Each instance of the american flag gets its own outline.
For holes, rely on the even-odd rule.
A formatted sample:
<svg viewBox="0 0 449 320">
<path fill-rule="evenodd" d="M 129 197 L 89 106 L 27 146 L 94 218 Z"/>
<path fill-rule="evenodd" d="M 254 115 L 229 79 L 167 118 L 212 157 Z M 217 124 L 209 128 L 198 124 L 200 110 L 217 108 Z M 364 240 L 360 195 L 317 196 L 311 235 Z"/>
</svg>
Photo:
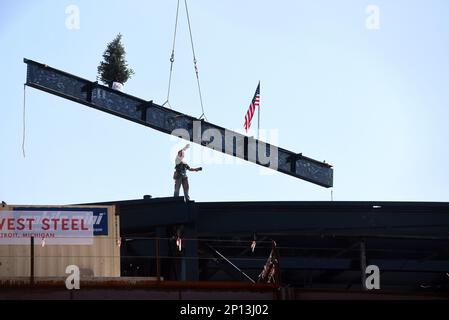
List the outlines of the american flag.
<svg viewBox="0 0 449 320">
<path fill-rule="evenodd" d="M 252 119 L 254 115 L 256 108 L 259 107 L 260 103 L 260 82 L 259 82 L 253 99 L 245 116 L 244 127 L 247 132 L 250 128 Z"/>
</svg>

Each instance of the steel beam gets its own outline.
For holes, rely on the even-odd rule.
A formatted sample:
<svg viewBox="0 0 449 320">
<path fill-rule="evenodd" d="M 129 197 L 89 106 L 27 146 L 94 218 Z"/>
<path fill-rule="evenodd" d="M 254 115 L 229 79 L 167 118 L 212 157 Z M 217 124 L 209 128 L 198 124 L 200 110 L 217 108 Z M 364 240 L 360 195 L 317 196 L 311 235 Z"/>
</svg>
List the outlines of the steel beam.
<svg viewBox="0 0 449 320">
<path fill-rule="evenodd" d="M 199 119 L 164 107 L 156 104 L 109 88 L 99 84 L 28 59 L 23 59 L 27 66 L 27 76 L 26 85 L 96 109 L 143 125 L 165 133 L 174 135 L 227 154 L 255 163 L 327 188 L 333 186 L 333 170 L 331 165 L 304 156 L 300 153 L 296 153 L 277 147 Z M 211 132 L 219 133 L 221 140 L 207 134 Z M 187 137 L 178 133 L 180 129 L 189 134 Z M 225 141 L 231 141 L 228 146 Z M 269 164 L 265 159 L 271 159 Z"/>
<path fill-rule="evenodd" d="M 348 271 L 350 270 L 360 272 L 359 265 L 353 259 L 345 258 L 333 258 L 289 257 L 281 256 L 282 269 L 305 270 L 337 270 Z M 370 263 L 378 266 L 382 272 L 423 272 L 446 273 L 449 268 L 449 260 L 444 260 L 422 261 L 418 260 L 400 259 L 391 260 L 385 259 L 371 259 Z M 228 258 L 232 263 L 244 270 L 256 269 L 261 271 L 266 259 L 262 258 L 257 259 L 253 257 L 248 259 L 242 258 Z M 209 262 L 208 267 L 212 268 L 217 267 L 213 262 Z M 357 280 L 360 281 L 360 276 Z"/>
</svg>

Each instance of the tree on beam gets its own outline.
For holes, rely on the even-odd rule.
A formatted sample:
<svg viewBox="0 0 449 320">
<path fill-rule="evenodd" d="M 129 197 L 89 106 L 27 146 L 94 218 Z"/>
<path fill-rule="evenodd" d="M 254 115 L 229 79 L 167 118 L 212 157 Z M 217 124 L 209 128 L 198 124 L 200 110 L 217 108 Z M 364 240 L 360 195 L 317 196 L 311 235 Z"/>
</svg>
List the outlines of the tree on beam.
<svg viewBox="0 0 449 320">
<path fill-rule="evenodd" d="M 122 40 L 122 35 L 118 34 L 113 41 L 108 44 L 103 56 L 104 61 L 102 61 L 98 67 L 98 78 L 105 84 L 112 88 L 113 88 L 114 83 L 118 83 L 122 85 L 128 81 L 134 74 L 133 69 L 130 69 L 125 58 L 126 52 L 121 40 Z"/>
</svg>

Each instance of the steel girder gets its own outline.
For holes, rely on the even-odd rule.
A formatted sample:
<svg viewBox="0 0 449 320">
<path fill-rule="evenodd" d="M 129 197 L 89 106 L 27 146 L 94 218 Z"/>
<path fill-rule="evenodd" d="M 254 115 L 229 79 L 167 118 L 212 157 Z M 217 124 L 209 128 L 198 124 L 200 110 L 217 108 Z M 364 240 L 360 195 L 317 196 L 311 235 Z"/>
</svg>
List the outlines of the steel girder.
<svg viewBox="0 0 449 320">
<path fill-rule="evenodd" d="M 165 133 L 174 135 L 227 154 L 255 163 L 327 188 L 333 186 L 333 170 L 331 165 L 304 156 L 300 153 L 295 153 L 258 140 L 193 117 L 136 97 L 129 95 L 99 84 L 28 59 L 23 59 L 27 66 L 27 76 L 26 85 L 96 109 L 137 123 Z M 180 135 L 180 131 L 187 133 Z M 211 132 L 218 133 L 211 136 Z"/>
</svg>

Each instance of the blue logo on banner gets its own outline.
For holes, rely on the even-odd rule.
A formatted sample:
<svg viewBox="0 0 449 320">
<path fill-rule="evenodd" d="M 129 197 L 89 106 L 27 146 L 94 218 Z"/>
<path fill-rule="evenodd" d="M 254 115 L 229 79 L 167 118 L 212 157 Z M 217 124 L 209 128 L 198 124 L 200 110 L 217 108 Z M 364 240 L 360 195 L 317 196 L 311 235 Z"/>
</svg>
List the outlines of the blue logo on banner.
<svg viewBox="0 0 449 320">
<path fill-rule="evenodd" d="M 12 210 L 17 211 L 84 211 L 93 212 L 94 226 L 94 236 L 108 235 L 108 219 L 107 208 L 75 208 L 65 207 L 61 208 L 53 207 L 47 208 L 49 207 L 16 207 Z"/>
</svg>

